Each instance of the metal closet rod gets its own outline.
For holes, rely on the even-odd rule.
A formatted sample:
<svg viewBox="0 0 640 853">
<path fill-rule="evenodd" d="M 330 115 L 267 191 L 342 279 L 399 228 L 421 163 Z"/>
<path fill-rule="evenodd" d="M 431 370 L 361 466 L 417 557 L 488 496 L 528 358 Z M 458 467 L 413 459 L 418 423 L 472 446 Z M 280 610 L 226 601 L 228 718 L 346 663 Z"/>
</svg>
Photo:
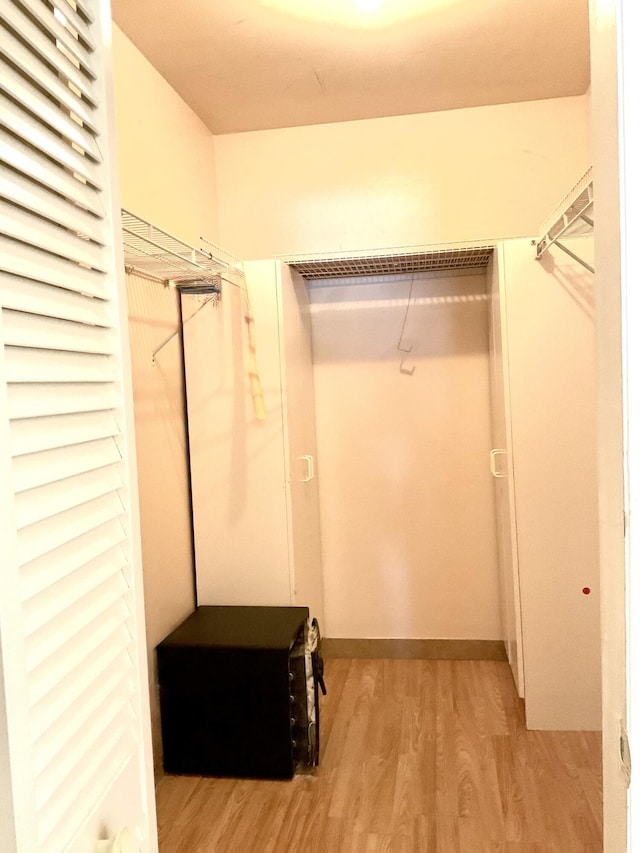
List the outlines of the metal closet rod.
<svg viewBox="0 0 640 853">
<path fill-rule="evenodd" d="M 556 246 L 592 273 L 595 274 L 595 269 L 583 259 L 569 249 L 558 240 L 554 241 Z"/>
<path fill-rule="evenodd" d="M 182 324 L 161 342 L 152 352 L 152 363 L 156 364 L 156 355 L 174 338 L 179 334 L 180 330 L 198 314 L 204 307 L 212 302 L 217 302 L 220 294 L 214 294 L 204 301 L 197 309 L 187 320 L 182 322 Z"/>
<path fill-rule="evenodd" d="M 152 353 L 152 362 L 156 363 L 156 355 L 175 337 L 179 334 L 180 330 L 208 304 L 212 303 L 217 304 L 221 296 L 221 288 L 219 291 L 210 295 L 187 320 L 182 322 L 182 324 L 161 342 Z M 239 284 L 221 275 L 216 276 L 220 281 L 246 292 L 246 285 Z M 175 288 L 181 293 L 180 282 L 175 282 Z M 151 276 L 147 276 L 152 280 L 159 281 Z"/>
</svg>

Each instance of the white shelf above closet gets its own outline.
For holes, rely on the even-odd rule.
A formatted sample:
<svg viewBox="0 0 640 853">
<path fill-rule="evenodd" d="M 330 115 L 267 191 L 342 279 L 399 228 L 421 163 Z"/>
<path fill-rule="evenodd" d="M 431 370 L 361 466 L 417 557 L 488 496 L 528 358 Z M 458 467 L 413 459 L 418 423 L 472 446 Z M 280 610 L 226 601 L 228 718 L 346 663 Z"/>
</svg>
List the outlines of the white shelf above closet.
<svg viewBox="0 0 640 853">
<path fill-rule="evenodd" d="M 206 247 L 198 248 L 188 244 L 128 211 L 123 209 L 121 213 L 125 266 L 128 270 L 165 283 L 174 282 L 181 292 L 204 294 L 220 293 L 222 279 L 236 285 L 245 278 L 241 261 L 214 244 L 201 238 Z"/>
<path fill-rule="evenodd" d="M 565 196 L 543 223 L 540 230 L 541 235 L 536 242 L 536 256 L 539 260 L 551 247 L 555 245 L 564 252 L 593 273 L 595 269 L 560 241 L 565 238 L 585 236 L 592 234 L 594 226 L 594 205 L 592 167 L 590 167 Z"/>
<path fill-rule="evenodd" d="M 279 260 L 296 269 L 298 273 L 308 280 L 380 275 L 394 275 L 419 272 L 424 273 L 443 274 L 455 271 L 462 273 L 474 273 L 487 267 L 494 251 L 495 241 L 476 241 L 470 242 L 446 243 L 416 246 L 345 252 L 279 256 Z"/>
</svg>

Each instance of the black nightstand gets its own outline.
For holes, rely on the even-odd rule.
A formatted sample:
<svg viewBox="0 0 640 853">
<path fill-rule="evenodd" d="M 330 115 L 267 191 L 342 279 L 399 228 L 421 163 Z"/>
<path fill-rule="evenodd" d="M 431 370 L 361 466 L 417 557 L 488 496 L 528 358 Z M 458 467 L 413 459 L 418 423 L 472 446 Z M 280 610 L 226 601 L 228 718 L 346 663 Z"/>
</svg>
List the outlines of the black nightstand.
<svg viewBox="0 0 640 853">
<path fill-rule="evenodd" d="M 296 763 L 296 707 L 306 696 L 304 658 L 299 655 L 300 643 L 304 644 L 305 626 L 310 612 L 305 607 L 201 606 L 157 646 L 164 766 L 167 773 L 264 778 L 292 778 Z"/>
</svg>

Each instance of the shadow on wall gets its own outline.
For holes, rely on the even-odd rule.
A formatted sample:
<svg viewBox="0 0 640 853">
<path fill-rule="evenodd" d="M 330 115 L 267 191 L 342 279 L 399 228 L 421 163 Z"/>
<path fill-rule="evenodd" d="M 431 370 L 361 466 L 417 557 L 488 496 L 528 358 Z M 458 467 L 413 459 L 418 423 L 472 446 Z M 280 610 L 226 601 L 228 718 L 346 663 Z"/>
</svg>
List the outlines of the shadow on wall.
<svg viewBox="0 0 640 853">
<path fill-rule="evenodd" d="M 236 287 L 225 287 L 220 304 L 195 313 L 194 296 L 183 297 L 185 319 L 194 315 L 185 327 L 185 342 L 189 391 L 189 409 L 197 428 L 191 438 L 190 448 L 193 469 L 211 471 L 212 482 L 204 483 L 197 477 L 194 487 L 194 500 L 208 501 L 210 485 L 217 490 L 215 512 L 223 512 L 231 529 L 243 518 L 248 504 L 252 501 L 251 469 L 273 453 L 274 444 L 282 443 L 282 420 L 278 404 L 280 394 L 279 375 L 263 370 L 265 350 L 274 345 L 269 339 L 270 330 L 257 323 L 257 356 L 267 410 L 266 421 L 257 421 L 253 409 L 248 377 L 245 305 L 242 291 Z"/>
<path fill-rule="evenodd" d="M 311 288 L 315 390 L 317 399 L 318 461 L 322 527 L 327 635 L 335 637 L 457 638 L 494 639 L 500 635 L 493 488 L 488 462 L 490 444 L 489 325 L 486 275 L 427 278 L 407 276 L 359 284 L 336 281 Z"/>
<path fill-rule="evenodd" d="M 180 324 L 176 291 L 143 277 L 127 275 L 127 289 L 138 474 L 147 647 L 149 664 L 151 715 L 155 772 L 160 772 L 162 765 L 159 708 L 155 674 L 155 646 L 193 610 L 194 600 L 191 530 L 184 410 L 182 353 L 178 334 L 167 343 L 153 363 L 153 352 Z"/>
<path fill-rule="evenodd" d="M 486 315 L 488 298 L 486 277 L 482 275 L 429 278 L 416 275 L 399 277 L 384 276 L 311 283 L 311 309 L 314 329 L 321 329 L 321 334 L 314 334 L 314 362 L 401 360 L 409 352 L 412 362 L 422 359 L 457 356 L 486 352 L 488 347 L 488 325 L 478 320 Z"/>
<path fill-rule="evenodd" d="M 233 487 L 229 489 L 228 518 L 230 525 L 243 514 L 246 502 L 247 482 L 246 474 L 247 454 L 246 427 L 247 417 L 254 415 L 247 412 L 247 403 L 248 397 L 245 386 L 246 372 L 243 335 L 244 331 L 243 302 L 241 292 L 233 287 L 232 318 L 230 333 L 230 345 L 232 364 L 236 367 L 237 379 L 232 385 L 232 412 L 230 438 L 230 450 L 228 470 L 222 482 L 232 483 Z"/>
<path fill-rule="evenodd" d="M 546 252 L 539 261 L 545 271 L 554 277 L 581 311 L 591 320 L 595 320 L 595 299 L 594 276 L 586 274 L 586 270 L 575 265 L 562 250 L 555 247 Z M 593 267 L 593 240 L 588 238 L 579 238 L 574 241 L 567 240 L 568 247 Z"/>
</svg>

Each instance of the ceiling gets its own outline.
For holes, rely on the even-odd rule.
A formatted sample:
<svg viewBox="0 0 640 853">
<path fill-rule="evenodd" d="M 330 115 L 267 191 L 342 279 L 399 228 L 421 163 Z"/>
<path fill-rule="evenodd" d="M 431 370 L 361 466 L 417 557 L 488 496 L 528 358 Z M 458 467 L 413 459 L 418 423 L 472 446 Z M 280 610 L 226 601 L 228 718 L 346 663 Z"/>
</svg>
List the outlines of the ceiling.
<svg viewBox="0 0 640 853">
<path fill-rule="evenodd" d="M 220 134 L 434 111 L 583 94 L 589 87 L 588 0 L 326 0 L 112 0 L 113 19 L 214 134 Z M 363 11 L 357 3 L 379 5 L 370 11 Z"/>
</svg>

